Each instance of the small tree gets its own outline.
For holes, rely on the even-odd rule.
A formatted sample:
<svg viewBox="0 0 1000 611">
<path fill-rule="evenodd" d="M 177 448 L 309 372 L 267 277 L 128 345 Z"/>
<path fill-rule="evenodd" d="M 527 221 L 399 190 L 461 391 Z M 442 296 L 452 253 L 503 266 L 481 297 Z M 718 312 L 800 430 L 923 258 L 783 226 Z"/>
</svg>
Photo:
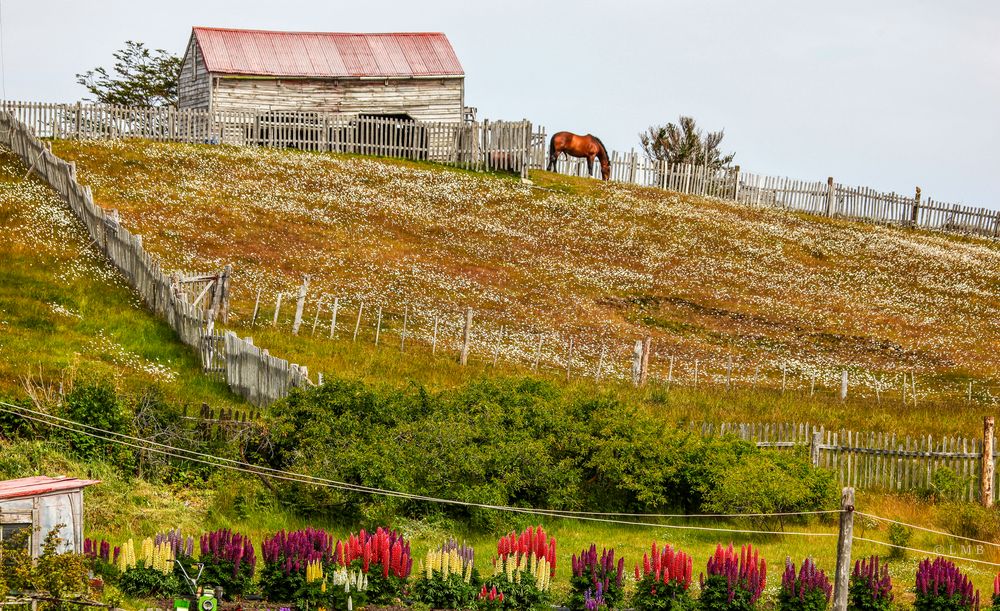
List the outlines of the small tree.
<svg viewBox="0 0 1000 611">
<path fill-rule="evenodd" d="M 161 106 L 177 104 L 177 85 L 182 59 L 162 49 L 150 50 L 142 42 L 126 41 L 125 47 L 114 53 L 115 62 L 111 71 L 101 66 L 76 75 L 77 82 L 82 85 L 101 103 L 126 106 Z"/>
<path fill-rule="evenodd" d="M 698 127 L 694 118 L 689 116 L 681 116 L 677 122 L 651 126 L 644 132 L 639 134 L 641 146 L 646 157 L 651 161 L 665 161 L 671 164 L 684 163 L 703 165 L 716 169 L 728 166 L 735 157 L 735 153 L 723 154 L 719 148 L 724 136 L 724 131 L 710 132 L 706 134 Z"/>
</svg>

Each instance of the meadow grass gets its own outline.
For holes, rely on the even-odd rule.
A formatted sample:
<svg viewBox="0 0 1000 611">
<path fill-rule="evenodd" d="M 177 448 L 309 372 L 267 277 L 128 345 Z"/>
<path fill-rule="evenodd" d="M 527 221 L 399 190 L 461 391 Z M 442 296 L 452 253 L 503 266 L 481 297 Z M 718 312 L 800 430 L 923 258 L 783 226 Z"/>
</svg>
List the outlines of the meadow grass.
<svg viewBox="0 0 1000 611">
<path fill-rule="evenodd" d="M 666 379 L 669 357 L 676 358 L 675 379 L 690 380 L 695 360 L 716 384 L 732 357 L 735 381 L 780 388 L 782 379 L 832 393 L 844 368 L 851 371 L 852 392 L 877 401 L 875 388 L 901 402 L 901 374 L 917 373 L 917 400 L 959 411 L 973 382 L 972 406 L 995 407 L 1000 356 L 989 347 L 1000 338 L 1000 247 L 994 242 L 831 219 L 773 209 L 757 209 L 717 200 L 540 172 L 532 173 L 533 187 L 509 177 L 477 174 L 431 164 L 320 153 L 131 141 L 97 142 L 57 141 L 54 151 L 76 162 L 81 180 L 92 187 L 99 204 L 119 209 L 126 225 L 145 236 L 147 246 L 176 268 L 234 265 L 232 321 L 239 327 L 249 321 L 259 289 L 267 318 L 272 314 L 277 292 L 285 293 L 284 323 L 304 273 L 312 277 L 306 308 L 311 313 L 322 295 L 340 296 L 345 316 L 352 316 L 363 299 L 370 310 L 381 304 L 396 325 L 407 307 L 416 333 L 426 340 L 433 314 L 440 315 L 444 333 L 454 344 L 464 307 L 476 309 L 476 351 L 490 354 L 496 345 L 501 361 L 530 362 L 538 333 L 548 337 L 542 360 L 560 365 L 568 338 L 573 337 L 578 368 L 592 370 L 606 348 L 609 375 L 626 376 L 632 342 L 647 334 L 653 337 L 652 377 Z M 306 360 L 311 345 L 294 355 L 314 371 L 329 365 Z"/>
<path fill-rule="evenodd" d="M 202 375 L 198 355 L 178 341 L 171 328 L 145 309 L 128 287 L 90 244 L 82 227 L 55 194 L 34 177 L 24 178 L 25 168 L 9 153 L 0 153 L 0 321 L 0 394 L 10 397 L 24 396 L 25 385 L 67 390 L 75 377 L 109 378 L 121 387 L 138 393 L 154 385 L 174 402 L 196 404 L 207 402 L 216 407 L 240 405 L 244 402 L 230 394 L 223 384 Z"/>
</svg>

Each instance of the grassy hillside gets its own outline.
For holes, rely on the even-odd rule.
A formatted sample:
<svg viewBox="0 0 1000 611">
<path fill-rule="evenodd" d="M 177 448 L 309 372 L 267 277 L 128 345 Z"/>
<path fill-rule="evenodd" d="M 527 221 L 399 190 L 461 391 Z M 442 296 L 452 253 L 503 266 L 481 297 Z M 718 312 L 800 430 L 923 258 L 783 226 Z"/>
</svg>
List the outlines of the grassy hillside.
<svg viewBox="0 0 1000 611">
<path fill-rule="evenodd" d="M 152 384 L 162 388 L 169 400 L 178 403 L 207 401 L 217 406 L 238 403 L 219 385 L 201 376 L 195 354 L 177 342 L 167 327 L 145 312 L 120 280 L 90 247 L 75 220 L 50 191 L 32 178 L 23 181 L 24 168 L 8 155 L 0 155 L 0 386 L 0 395 L 21 396 L 22 377 L 38 370 L 46 380 L 69 379 L 75 375 L 111 376 L 125 392 L 141 393 Z M 209 473 L 206 479 L 143 480 L 115 465 L 74 459 L 60 440 L 10 440 L 0 437 L 0 478 L 60 474 L 100 478 L 105 483 L 88 491 L 85 520 L 89 536 L 107 536 L 116 541 L 179 526 L 191 532 L 231 526 L 260 540 L 263 534 L 310 524 L 328 527 L 341 535 L 359 524 L 344 524 L 333 514 L 306 520 L 290 511 L 255 479 L 223 472 Z M 728 395 L 702 390 L 655 387 L 639 392 L 605 387 L 628 400 L 639 398 L 655 409 L 668 408 L 675 417 L 742 415 L 773 419 L 837 417 L 878 426 L 901 423 L 932 431 L 974 421 L 979 415 L 941 417 L 931 409 L 884 405 L 875 415 L 856 408 L 798 394 L 747 393 Z M 294 353 L 305 363 L 322 362 L 328 373 L 399 385 L 411 380 L 443 386 L 459 384 L 475 377 L 517 372 L 516 368 L 494 371 L 483 356 L 471 368 L 461 369 L 450 358 L 432 357 L 424 351 L 399 356 L 399 352 L 345 341 L 329 342 L 259 327 L 252 330 L 260 345 L 273 346 L 276 354 Z M 593 541 L 612 545 L 633 564 L 652 540 L 676 544 L 693 554 L 697 572 L 718 541 L 747 541 L 739 534 L 668 530 L 651 526 L 543 519 L 546 528 L 560 539 L 559 587 L 565 588 L 569 570 L 568 555 Z M 523 188 L 510 181 L 377 161 L 267 152 L 255 153 L 242 163 L 271 155 L 288 170 L 296 164 L 361 167 L 391 175 L 418 176 L 520 192 Z M 293 266 L 284 277 L 267 271 L 297 260 L 296 248 L 282 248 L 280 239 L 296 239 L 297 234 L 264 227 L 257 241 L 273 241 L 273 251 L 259 258 L 218 255 L 218 262 L 234 261 L 243 274 L 238 313 L 249 312 L 252 282 L 287 282 L 301 270 Z M 956 529 L 962 506 L 923 504 L 918 497 L 860 496 L 858 509 L 927 526 Z M 475 545 L 480 558 L 488 558 L 498 533 L 474 531 L 448 520 L 412 520 L 395 516 L 379 516 L 414 539 L 416 557 L 448 536 L 464 537 Z M 835 538 L 768 536 L 753 538 L 772 568 L 771 595 L 777 589 L 778 568 L 787 554 L 797 561 L 809 554 L 830 573 L 834 566 Z M 160 233 L 152 232 L 140 212 L 124 208 L 127 224 L 142 227 L 149 247 L 184 265 L 203 255 L 182 245 L 199 242 L 182 228 L 196 221 L 178 221 Z M 194 147 L 147 147 L 151 167 L 170 172 L 170 164 L 152 165 L 152 157 L 186 151 L 201 165 L 214 157 L 238 159 L 244 152 Z M 561 181 L 554 185 L 579 193 L 554 197 L 589 203 L 588 189 L 618 193 L 618 187 Z M 949 550 L 951 539 L 917 532 L 909 543 L 917 548 Z M 661 341 L 691 342 L 707 355 L 716 345 L 684 334 L 662 331 Z M 197 248 L 234 248 L 223 226 L 211 225 L 217 235 Z M 901 587 L 912 580 L 916 557 L 892 566 Z M 602 390 L 589 381 L 578 381 L 559 392 L 589 397 Z M 861 520 L 856 528 L 861 535 L 884 540 L 887 526 Z M 833 533 L 835 525 L 817 519 L 794 529 L 814 533 Z M 996 538 L 998 526 L 984 521 L 960 531 Z M 987 591 L 994 571 L 969 565 L 979 587 Z M 129 180 L 144 200 L 141 175 L 126 171 L 119 191 L 127 193 Z M 639 331 L 638 321 L 622 318 L 614 329 L 623 336 Z M 951 239 L 887 232 L 899 240 L 937 240 L 947 245 Z M 955 247 L 983 255 L 994 247 L 958 242 Z M 352 274 L 317 276 L 319 282 L 348 282 Z M 772 212 L 759 212 L 793 225 L 807 222 Z M 855 556 L 886 550 L 858 543 Z M 988 548 L 977 558 L 998 561 L 995 551 Z M 995 370 L 964 366 L 983 378 Z M 714 522 L 717 526 L 747 527 L 760 524 Z M 347 242 L 338 248 L 365 248 L 366 242 Z M 111 145 L 99 145 L 97 151 L 125 153 Z M 404 258 L 384 260 L 386 266 L 403 265 Z M 107 206 L 108 186 L 97 197 Z M 207 182 L 201 195 L 210 196 L 213 188 Z M 440 299 L 446 304 L 450 294 L 442 289 Z M 174 212 L 185 219 L 183 203 Z M 375 277 L 389 272 L 372 267 Z M 514 520 L 523 526 L 539 520 Z M 587 307 L 606 308 L 595 301 Z"/>
<path fill-rule="evenodd" d="M 27 387 L 57 389 L 77 376 L 112 378 L 119 386 L 137 391 L 156 385 L 172 400 L 194 404 L 206 402 L 219 407 L 240 404 L 222 384 L 203 377 L 197 355 L 177 341 L 172 330 L 145 310 L 123 281 L 91 246 L 81 225 L 54 193 L 35 177 L 25 178 L 25 167 L 10 152 L 0 152 L 0 365 L 0 396 L 23 396 Z"/>
<path fill-rule="evenodd" d="M 341 296 L 340 338 L 350 337 L 362 299 L 367 303 L 360 335 L 371 344 L 376 304 L 386 308 L 382 341 L 398 343 L 404 309 L 408 308 L 409 335 L 428 343 L 435 315 L 440 316 L 442 349 L 455 350 L 464 306 L 477 309 L 474 357 L 487 366 L 494 358 L 530 364 L 539 333 L 546 333 L 542 363 L 563 364 L 572 335 L 576 371 L 593 372 L 603 350 L 605 375 L 627 376 L 632 341 L 648 333 L 653 337 L 652 375 L 665 380 L 674 356 L 673 380 L 690 388 L 698 361 L 699 384 L 721 384 L 731 356 L 734 385 L 795 389 L 801 394 L 835 395 L 841 368 L 852 369 L 852 395 L 902 405 L 901 373 L 917 374 L 917 408 L 966 405 L 972 380 L 972 407 L 995 406 L 1000 358 L 993 347 L 1000 339 L 1000 244 L 826 219 L 595 181 L 534 173 L 534 188 L 507 177 L 486 176 L 407 162 L 283 151 L 150 143 L 54 142 L 56 153 L 76 161 L 80 176 L 103 206 L 119 208 L 125 223 L 146 237 L 146 245 L 174 267 L 234 264 L 234 324 L 253 336 L 269 336 L 277 291 L 286 293 L 279 322 L 286 336 L 293 294 L 305 273 L 313 276 L 305 316 L 310 326 L 320 296 L 326 294 L 324 321 L 333 296 Z M 341 364 L 319 355 L 351 349 L 285 337 L 268 337 L 268 344 L 315 370 L 333 370 Z M 263 294 L 257 329 L 247 328 L 258 290 Z"/>
</svg>

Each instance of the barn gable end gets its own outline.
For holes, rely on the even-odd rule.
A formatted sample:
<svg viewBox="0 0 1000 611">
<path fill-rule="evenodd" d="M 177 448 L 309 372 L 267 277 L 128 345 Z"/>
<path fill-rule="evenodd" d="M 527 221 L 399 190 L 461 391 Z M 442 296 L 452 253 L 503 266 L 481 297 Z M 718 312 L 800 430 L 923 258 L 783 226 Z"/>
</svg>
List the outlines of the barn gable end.
<svg viewBox="0 0 1000 611">
<path fill-rule="evenodd" d="M 210 75 L 205 65 L 204 58 L 193 32 L 183 58 L 178 83 L 178 109 L 209 109 L 211 104 L 210 95 Z"/>
</svg>

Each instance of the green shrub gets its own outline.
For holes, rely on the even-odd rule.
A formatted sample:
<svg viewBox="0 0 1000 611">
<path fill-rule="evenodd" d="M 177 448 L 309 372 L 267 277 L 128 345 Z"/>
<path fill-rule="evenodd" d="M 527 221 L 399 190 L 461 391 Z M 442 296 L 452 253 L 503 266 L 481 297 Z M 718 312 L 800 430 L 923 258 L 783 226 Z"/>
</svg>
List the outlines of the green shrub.
<svg viewBox="0 0 1000 611">
<path fill-rule="evenodd" d="M 892 523 L 888 528 L 887 536 L 890 544 L 897 547 L 890 548 L 889 559 L 901 560 L 906 557 L 906 550 L 901 548 L 908 547 L 911 539 L 912 533 L 909 529 L 902 525 L 897 523 Z"/>
<path fill-rule="evenodd" d="M 553 509 L 650 512 L 672 510 L 796 511 L 828 507 L 837 502 L 832 476 L 811 467 L 805 454 L 793 452 L 761 452 L 754 444 L 731 437 L 710 439 L 675 427 L 645 410 L 605 397 L 573 397 L 562 393 L 552 384 L 530 379 L 481 379 L 455 389 L 432 394 L 419 387 L 402 391 L 378 389 L 355 381 L 330 380 L 320 387 L 295 391 L 272 408 L 267 435 L 247 442 L 242 450 L 249 460 L 272 467 L 356 484 L 491 505 L 545 506 Z M 304 516 L 322 515 L 335 510 L 346 519 L 371 521 L 399 515 L 460 520 L 479 530 L 510 529 L 510 517 L 492 510 L 427 504 L 393 497 L 357 497 L 352 493 L 293 482 L 278 482 L 276 498 Z"/>
<path fill-rule="evenodd" d="M 186 593 L 186 589 L 180 578 L 174 572 L 166 573 L 154 568 L 144 566 L 141 561 L 137 566 L 127 569 L 119 575 L 117 586 L 124 594 L 132 598 L 138 598 L 169 597 Z"/>
<path fill-rule="evenodd" d="M 131 434 L 130 420 L 113 386 L 107 382 L 77 383 L 66 397 L 63 408 L 63 416 L 70 420 L 107 431 L 126 434 Z M 89 435 L 62 430 L 59 435 L 66 440 L 73 453 L 85 460 L 102 460 L 118 466 L 125 472 L 130 472 L 135 463 L 132 451 L 127 447 L 101 440 Z"/>
<path fill-rule="evenodd" d="M 987 541 L 994 541 L 1000 539 L 1000 513 L 994 508 L 985 508 L 977 503 L 957 502 L 950 502 L 942 505 L 937 513 L 937 519 L 940 520 L 945 530 L 958 536 Z"/>
</svg>

